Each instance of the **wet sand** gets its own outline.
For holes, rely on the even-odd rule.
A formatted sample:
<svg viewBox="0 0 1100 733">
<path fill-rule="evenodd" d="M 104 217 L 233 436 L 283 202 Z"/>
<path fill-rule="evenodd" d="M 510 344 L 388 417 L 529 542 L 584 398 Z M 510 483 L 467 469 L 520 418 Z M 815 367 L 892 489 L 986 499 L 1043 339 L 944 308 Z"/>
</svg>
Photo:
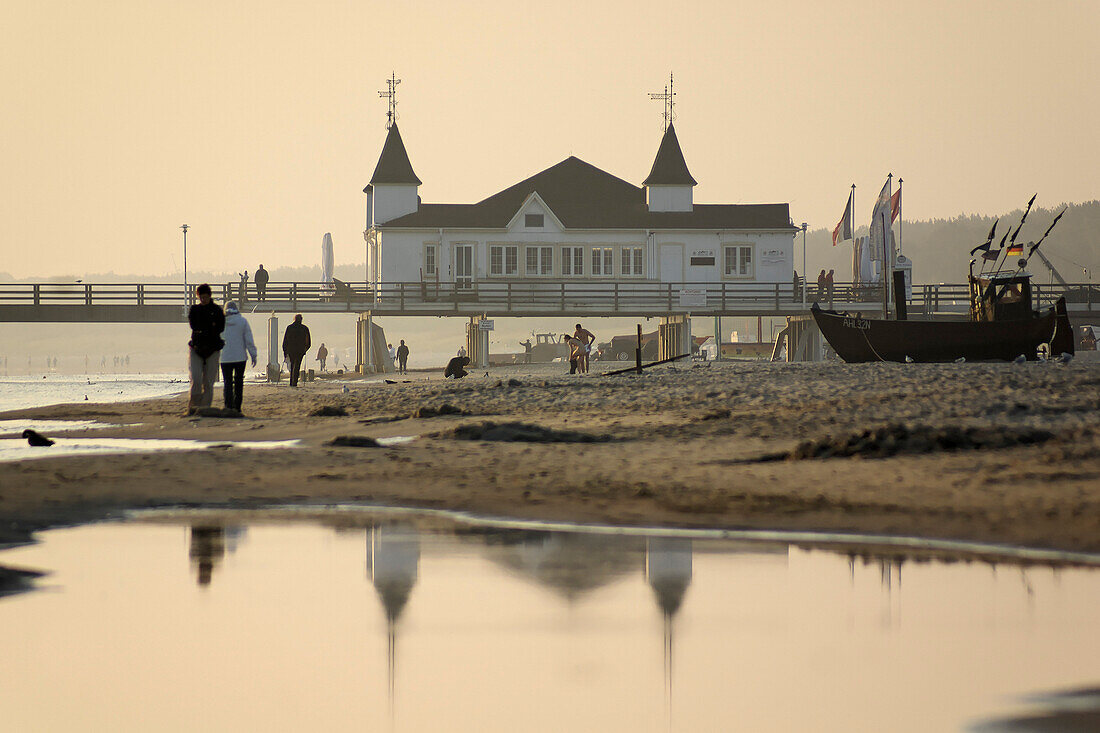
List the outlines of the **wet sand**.
<svg viewBox="0 0 1100 733">
<path fill-rule="evenodd" d="M 109 516 L 129 508 L 176 505 L 260 506 L 273 503 L 359 502 L 461 510 L 496 516 L 630 525 L 847 531 L 998 542 L 1075 551 L 1100 551 L 1100 360 L 1092 352 L 1065 366 L 1050 364 L 863 365 L 738 363 L 680 364 L 647 370 L 643 375 L 601 376 L 598 362 L 589 375 L 569 376 L 560 364 L 484 369 L 458 382 L 440 380 L 438 374 L 412 373 L 396 384 L 351 378 L 317 381 L 292 389 L 285 385 L 245 385 L 245 419 L 186 417 L 184 397 L 128 403 L 62 405 L 3 413 L 0 418 L 86 419 L 131 426 L 96 431 L 96 437 L 175 438 L 223 441 L 301 440 L 296 450 L 251 451 L 217 448 L 196 452 L 50 458 L 0 464 L 0 540 L 34 528 Z M 510 422 L 592 437 L 596 442 L 493 442 L 454 439 L 455 427 Z M 332 447 L 328 440 L 346 436 L 420 436 L 416 441 L 389 447 Z M 833 445 L 846 445 L 849 457 L 778 459 L 805 441 L 828 455 Z M 314 418 L 310 413 L 324 406 L 344 409 L 348 416 Z M 465 413 L 417 418 L 446 404 Z M 889 434 L 860 438 L 864 431 L 894 426 Z M 976 442 L 967 438 L 977 427 L 986 437 Z"/>
</svg>

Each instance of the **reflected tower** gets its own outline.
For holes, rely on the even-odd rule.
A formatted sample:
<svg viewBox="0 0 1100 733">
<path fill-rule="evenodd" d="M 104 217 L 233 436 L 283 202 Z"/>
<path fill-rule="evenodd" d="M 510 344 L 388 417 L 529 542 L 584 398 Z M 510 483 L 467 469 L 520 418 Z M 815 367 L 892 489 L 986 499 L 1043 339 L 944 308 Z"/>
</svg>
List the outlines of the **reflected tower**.
<svg viewBox="0 0 1100 733">
<path fill-rule="evenodd" d="M 668 713 L 671 720 L 672 698 L 673 644 L 673 621 L 680 608 L 693 575 L 693 549 L 691 539 L 670 537 L 654 537 L 646 539 L 645 578 L 653 591 L 663 616 L 663 645 L 665 690 Z"/>
<path fill-rule="evenodd" d="M 214 568 L 222 560 L 226 553 L 225 530 L 222 526 L 192 525 L 190 531 L 189 557 L 197 572 L 197 581 L 200 586 L 208 586 L 211 582 Z"/>
<path fill-rule="evenodd" d="M 369 531 L 367 541 L 367 572 L 381 600 L 386 617 L 387 627 L 387 669 L 390 711 L 392 716 L 393 711 L 396 669 L 396 626 L 417 581 L 420 552 L 419 536 L 415 528 L 410 526 L 378 526 Z"/>
</svg>

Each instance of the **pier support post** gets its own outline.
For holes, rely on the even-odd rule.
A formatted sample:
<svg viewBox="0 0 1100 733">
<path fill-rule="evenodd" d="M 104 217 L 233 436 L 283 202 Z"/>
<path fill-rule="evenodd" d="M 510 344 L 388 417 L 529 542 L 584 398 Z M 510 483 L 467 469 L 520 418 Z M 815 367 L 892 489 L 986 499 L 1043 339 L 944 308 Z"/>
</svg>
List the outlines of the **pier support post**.
<svg viewBox="0 0 1100 733">
<path fill-rule="evenodd" d="M 484 331 L 479 328 L 480 317 L 471 316 L 466 326 L 466 345 L 467 355 L 470 360 L 470 366 L 484 369 L 489 366 L 489 331 Z"/>
<path fill-rule="evenodd" d="M 662 360 L 685 354 L 691 355 L 693 353 L 692 346 L 690 315 L 682 315 L 661 316 L 658 327 L 658 360 Z"/>
<path fill-rule="evenodd" d="M 356 372 L 362 374 L 369 374 L 374 372 L 374 367 L 372 329 L 372 314 L 368 312 L 359 314 L 359 319 L 356 324 Z"/>
<path fill-rule="evenodd" d="M 280 359 L 281 351 L 281 347 L 279 337 L 279 321 L 277 316 L 273 314 L 268 317 L 267 327 L 268 347 L 267 376 L 268 382 L 278 382 L 281 378 L 281 363 Z"/>
</svg>

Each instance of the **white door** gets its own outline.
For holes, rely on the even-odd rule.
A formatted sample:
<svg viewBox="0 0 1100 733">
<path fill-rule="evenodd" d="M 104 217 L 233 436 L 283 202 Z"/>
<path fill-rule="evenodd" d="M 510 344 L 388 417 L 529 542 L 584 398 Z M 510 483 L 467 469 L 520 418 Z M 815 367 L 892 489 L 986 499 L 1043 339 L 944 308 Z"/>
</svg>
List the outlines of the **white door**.
<svg viewBox="0 0 1100 733">
<path fill-rule="evenodd" d="M 660 281 L 668 283 L 679 283 L 683 281 L 683 249 L 682 245 L 677 244 L 675 245 L 660 245 Z"/>
<path fill-rule="evenodd" d="M 467 289 L 471 289 L 474 278 L 474 245 L 470 244 L 458 244 L 454 246 L 455 258 L 455 263 L 454 267 L 455 277 L 455 284 L 456 290 Z"/>
</svg>

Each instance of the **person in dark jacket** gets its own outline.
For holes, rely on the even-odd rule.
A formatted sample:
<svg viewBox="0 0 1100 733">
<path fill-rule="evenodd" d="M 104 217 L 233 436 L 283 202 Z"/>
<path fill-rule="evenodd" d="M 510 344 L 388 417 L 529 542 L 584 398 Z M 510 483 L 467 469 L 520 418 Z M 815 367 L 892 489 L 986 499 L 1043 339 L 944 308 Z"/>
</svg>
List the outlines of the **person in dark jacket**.
<svg viewBox="0 0 1100 733">
<path fill-rule="evenodd" d="M 404 340 L 401 340 L 399 345 L 396 350 L 396 355 L 398 362 L 398 371 L 403 374 L 407 372 L 407 362 L 410 351 Z"/>
<path fill-rule="evenodd" d="M 456 356 L 450 360 L 445 369 L 444 377 L 448 378 L 452 377 L 458 379 L 467 376 L 468 373 L 464 367 L 470 364 L 470 358 L 463 356 Z"/>
<path fill-rule="evenodd" d="M 264 265 L 260 264 L 258 269 L 254 274 L 254 279 L 258 300 L 263 301 L 266 299 L 266 290 L 269 279 L 269 273 L 264 269 Z"/>
<path fill-rule="evenodd" d="M 225 324 L 225 316 L 220 306 L 213 302 L 210 285 L 204 283 L 195 288 L 199 303 L 192 305 L 189 310 L 188 319 L 191 330 L 189 368 L 191 384 L 188 414 L 192 416 L 200 407 L 210 407 L 213 399 L 214 385 L 217 380 L 221 350 L 224 344 L 221 337 Z"/>
<path fill-rule="evenodd" d="M 290 386 L 294 387 L 298 386 L 301 363 L 311 345 L 309 329 L 302 322 L 302 314 L 297 314 L 293 323 L 288 326 L 285 332 L 282 347 L 284 357 L 288 359 L 290 364 Z"/>
</svg>

